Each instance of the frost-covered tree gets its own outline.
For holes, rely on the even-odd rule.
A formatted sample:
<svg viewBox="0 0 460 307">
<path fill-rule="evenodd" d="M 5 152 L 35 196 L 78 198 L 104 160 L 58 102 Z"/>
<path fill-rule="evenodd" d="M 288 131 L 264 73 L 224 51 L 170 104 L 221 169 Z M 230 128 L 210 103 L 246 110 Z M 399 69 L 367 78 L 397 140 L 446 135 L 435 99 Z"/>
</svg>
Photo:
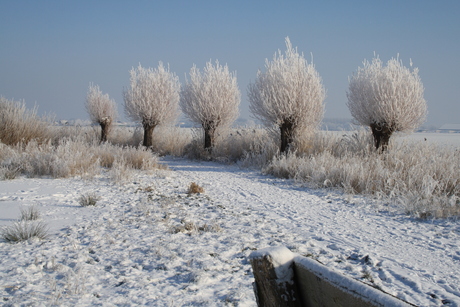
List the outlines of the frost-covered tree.
<svg viewBox="0 0 460 307">
<path fill-rule="evenodd" d="M 112 126 L 112 123 L 116 120 L 117 116 L 117 109 L 116 104 L 114 100 L 110 99 L 108 94 L 102 94 L 102 93 L 98 85 L 90 83 L 86 98 L 86 102 L 85 106 L 88 113 L 92 122 L 101 126 L 101 137 L 100 139 L 101 143 L 107 141 L 107 138 Z"/>
<path fill-rule="evenodd" d="M 254 116 L 269 128 L 273 128 L 279 131 L 281 138 L 280 152 L 285 152 L 298 134 L 304 131 L 316 129 L 323 117 L 325 93 L 321 78 L 312 63 L 308 64 L 303 55 L 298 53 L 296 49 L 292 47 L 290 40 L 286 38 L 287 51 L 283 55 L 280 50 L 274 56 L 273 61 L 265 60 L 265 72 L 258 71 L 256 81 L 248 86 L 248 95 L 250 102 L 250 110 Z"/>
<path fill-rule="evenodd" d="M 142 124 L 144 131 L 143 146 L 148 147 L 152 147 L 154 127 L 160 125 L 173 123 L 177 119 L 180 85 L 178 77 L 167 68 L 166 69 L 160 61 L 158 68 L 154 69 L 150 68 L 144 68 L 139 65 L 137 69 L 133 68 L 130 72 L 130 87 L 124 91 L 125 113 L 131 119 Z"/>
<path fill-rule="evenodd" d="M 347 92 L 348 102 L 347 104 L 355 122 L 358 124 L 370 127 L 373 135 L 375 148 L 385 150 L 393 133 L 397 131 L 406 132 L 412 131 L 424 122 L 427 112 L 426 102 L 424 99 L 424 88 L 418 73 L 418 68 L 411 69 L 404 67 L 401 60 L 393 58 L 388 61 L 385 67 L 379 57 L 375 57 L 372 62 L 364 61 L 363 67 L 359 67 L 357 71 L 349 79 L 349 91 Z"/>
<path fill-rule="evenodd" d="M 202 73 L 194 64 L 190 71 L 190 78 L 181 89 L 180 104 L 183 113 L 193 122 L 201 125 L 204 131 L 205 141 L 204 148 L 210 150 L 214 147 L 216 132 L 230 126 L 239 115 L 240 92 L 238 88 L 237 81 L 235 73 L 230 73 L 227 65 L 221 66 L 217 60 L 214 66 L 209 60 Z"/>
</svg>

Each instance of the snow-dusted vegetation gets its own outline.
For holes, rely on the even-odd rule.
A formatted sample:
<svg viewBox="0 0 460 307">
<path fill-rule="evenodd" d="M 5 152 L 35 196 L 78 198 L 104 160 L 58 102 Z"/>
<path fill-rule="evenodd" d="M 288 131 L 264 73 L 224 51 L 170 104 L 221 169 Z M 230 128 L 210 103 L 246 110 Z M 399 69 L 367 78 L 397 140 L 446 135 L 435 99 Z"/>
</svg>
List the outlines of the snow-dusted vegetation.
<svg viewBox="0 0 460 307">
<path fill-rule="evenodd" d="M 114 122 L 117 118 L 117 113 L 116 104 L 114 100 L 110 99 L 108 94 L 102 94 L 102 93 L 98 86 L 91 83 L 88 90 L 85 107 L 89 115 L 92 122 L 100 125 L 101 129 L 101 142 L 107 142 L 107 136 L 111 129 Z"/>
<path fill-rule="evenodd" d="M 364 60 L 363 65 L 350 77 L 349 86 L 349 90 L 347 93 L 349 110 L 354 119 L 358 124 L 370 127 L 374 138 L 375 147 L 385 149 L 393 132 L 409 132 L 419 127 L 425 120 L 427 112 L 426 102 L 424 98 L 424 88 L 417 68 L 411 69 L 405 67 L 400 59 L 396 58 L 390 59 L 385 66 L 380 58 L 376 57 L 370 62 Z M 412 61 L 410 65 L 412 68 Z"/>
<path fill-rule="evenodd" d="M 271 62 L 266 58 L 265 71 L 258 71 L 256 81 L 248 87 L 251 113 L 269 129 L 273 129 L 275 134 L 280 136 L 280 152 L 285 152 L 300 135 L 313 133 L 323 118 L 324 108 L 325 90 L 321 78 L 312 63 L 308 64 L 302 53 L 298 53 L 297 49 L 292 47 L 290 40 L 286 37 L 286 50 L 284 54 L 278 51 Z"/>
<path fill-rule="evenodd" d="M 132 68 L 130 72 L 130 87 L 124 91 L 124 107 L 126 115 L 132 120 L 141 124 L 144 130 L 143 146 L 148 147 L 152 147 L 153 131 L 157 126 L 166 125 L 173 125 L 179 114 L 178 112 L 179 94 L 180 85 L 178 77 L 173 73 L 169 71 L 169 66 L 165 68 L 161 61 L 157 68 L 145 68 L 140 65 L 136 69 Z"/>
<path fill-rule="evenodd" d="M 210 60 L 208 61 L 202 73 L 194 64 L 190 71 L 190 80 L 187 80 L 181 91 L 180 105 L 182 110 L 186 117 L 203 128 L 204 136 L 204 149 L 211 150 L 215 146 L 217 135 L 226 133 L 228 129 L 237 118 L 239 114 L 240 94 L 235 73 L 230 73 L 227 65 L 221 66 L 217 60 L 214 66 Z"/>
</svg>

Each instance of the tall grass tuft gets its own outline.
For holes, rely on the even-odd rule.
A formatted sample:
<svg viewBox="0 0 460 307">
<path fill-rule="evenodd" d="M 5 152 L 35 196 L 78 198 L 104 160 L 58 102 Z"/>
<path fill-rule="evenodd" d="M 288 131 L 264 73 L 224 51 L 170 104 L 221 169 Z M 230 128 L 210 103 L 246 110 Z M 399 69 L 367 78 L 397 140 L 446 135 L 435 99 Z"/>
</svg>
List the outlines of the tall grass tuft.
<svg viewBox="0 0 460 307">
<path fill-rule="evenodd" d="M 95 206 L 96 204 L 100 199 L 100 198 L 96 193 L 92 192 L 88 193 L 87 193 L 80 196 L 78 200 L 79 203 L 82 207 Z"/>
<path fill-rule="evenodd" d="M 34 221 L 39 219 L 40 217 L 40 213 L 36 207 L 34 206 L 27 206 L 29 207 L 21 208 L 20 209 L 20 220 L 23 221 Z"/>
<path fill-rule="evenodd" d="M 13 243 L 17 242 L 26 241 L 32 238 L 37 238 L 41 240 L 44 240 L 48 238 L 48 226 L 44 222 L 40 221 L 17 221 L 13 225 L 2 228 L 0 235 L 5 241 Z"/>
</svg>

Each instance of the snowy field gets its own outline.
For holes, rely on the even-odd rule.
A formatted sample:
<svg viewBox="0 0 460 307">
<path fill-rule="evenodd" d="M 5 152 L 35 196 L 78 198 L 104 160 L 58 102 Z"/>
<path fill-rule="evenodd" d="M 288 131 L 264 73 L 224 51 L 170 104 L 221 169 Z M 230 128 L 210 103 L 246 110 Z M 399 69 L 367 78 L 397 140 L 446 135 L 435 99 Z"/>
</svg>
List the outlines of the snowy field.
<svg viewBox="0 0 460 307">
<path fill-rule="evenodd" d="M 346 195 L 331 190 L 311 190 L 297 185 L 293 182 L 262 175 L 258 172 L 212 162 L 198 162 L 165 156 L 161 161 L 170 167 L 169 171 L 159 171 L 152 175 L 139 170 L 131 181 L 121 185 L 111 183 L 106 173 L 89 181 L 78 179 L 34 179 L 22 177 L 7 181 L 0 181 L 0 226 L 11 226 L 19 216 L 21 207 L 35 206 L 41 214 L 41 219 L 49 225 L 49 238 L 43 241 L 35 240 L 13 244 L 0 240 L 0 279 L 1 303 L 5 306 L 87 306 L 91 305 L 114 306 L 256 306 L 252 285 L 253 277 L 248 257 L 253 250 L 271 246 L 287 246 L 291 251 L 316 259 L 346 275 L 364 281 L 418 306 L 460 306 L 460 223 L 454 220 L 416 220 L 386 205 L 363 197 Z M 81 207 L 78 201 L 79 196 L 94 193 L 101 198 L 94 207 Z M 192 181 L 204 187 L 205 193 L 188 196 L 185 192 Z M 448 144 L 455 146 L 454 139 L 460 142 L 460 134 L 435 134 L 449 139 Z M 416 135 L 407 137 L 418 141 L 433 137 Z"/>
</svg>

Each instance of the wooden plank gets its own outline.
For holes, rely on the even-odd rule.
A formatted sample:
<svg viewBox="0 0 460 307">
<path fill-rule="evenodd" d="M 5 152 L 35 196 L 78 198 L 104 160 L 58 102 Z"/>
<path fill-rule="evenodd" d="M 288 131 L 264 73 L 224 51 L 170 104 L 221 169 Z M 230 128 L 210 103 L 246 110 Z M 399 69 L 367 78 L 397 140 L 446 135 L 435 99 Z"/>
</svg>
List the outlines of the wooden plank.
<svg viewBox="0 0 460 307">
<path fill-rule="evenodd" d="M 296 256 L 294 262 L 295 281 L 299 290 L 299 294 L 303 306 L 314 307 L 333 307 L 346 306 L 365 307 L 369 306 L 380 307 L 388 306 L 397 307 L 404 307 L 415 306 L 359 281 L 343 275 L 328 268 L 315 260 L 306 257 Z"/>
<path fill-rule="evenodd" d="M 288 249 L 284 248 L 269 248 L 253 252 L 250 257 L 250 261 L 252 266 L 255 279 L 254 288 L 258 306 L 269 307 L 276 307 L 280 306 L 293 307 L 300 307 L 301 303 L 298 297 L 298 291 L 294 282 L 293 259 L 293 255 Z"/>
<path fill-rule="evenodd" d="M 359 307 L 382 307 L 386 306 L 399 307 L 415 306 L 361 282 L 334 271 L 314 260 L 294 254 L 284 247 L 265 248 L 251 253 L 250 258 L 255 279 L 254 288 L 258 306 L 276 306 L 297 307 L 301 306 L 312 307 L 344 307 L 348 306 Z"/>
</svg>

